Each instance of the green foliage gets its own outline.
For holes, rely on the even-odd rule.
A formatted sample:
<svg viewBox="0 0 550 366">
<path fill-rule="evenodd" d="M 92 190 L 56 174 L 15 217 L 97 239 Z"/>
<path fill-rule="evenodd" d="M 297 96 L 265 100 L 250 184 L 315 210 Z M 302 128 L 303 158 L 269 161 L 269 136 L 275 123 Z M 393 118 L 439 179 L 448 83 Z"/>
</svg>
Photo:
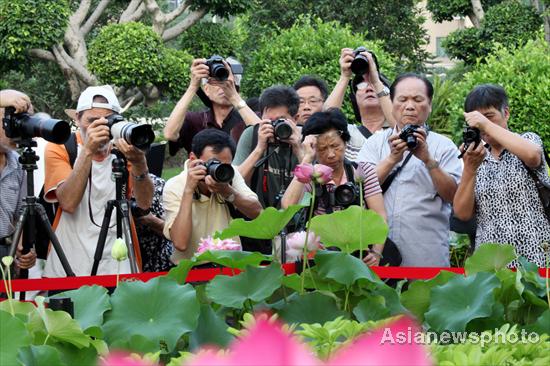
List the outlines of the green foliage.
<svg viewBox="0 0 550 366">
<path fill-rule="evenodd" d="M 310 74 L 317 75 L 326 80 L 329 85 L 334 85 L 338 79 L 340 74 L 338 61 L 341 48 L 346 47 L 354 48 L 364 44 L 376 53 L 382 72 L 391 78 L 395 75 L 395 63 L 392 57 L 382 49 L 382 42 L 373 41 L 365 42 L 363 34 L 354 34 L 348 26 L 343 26 L 336 22 L 324 22 L 318 19 L 302 18 L 289 29 L 283 30 L 258 49 L 252 53 L 250 63 L 247 68 L 243 87 L 249 95 L 259 95 L 263 89 L 276 84 L 292 85 L 301 75 Z"/>
<path fill-rule="evenodd" d="M 493 83 L 501 85 L 506 91 L 509 97 L 510 111 L 511 116 L 508 125 L 512 131 L 520 133 L 530 131 L 537 133 L 545 144 L 546 149 L 550 149 L 550 125 L 548 121 L 547 108 L 550 97 L 550 47 L 540 35 L 536 40 L 528 41 L 525 46 L 511 49 L 500 46 L 495 49 L 494 53 L 488 56 L 485 64 L 479 64 L 471 71 L 466 73 L 462 81 L 456 83 L 455 91 L 450 99 L 448 107 L 450 120 L 454 130 L 456 141 L 459 141 L 464 123 L 463 114 L 463 108 L 465 97 L 476 85 L 484 83 Z"/>
<path fill-rule="evenodd" d="M 466 260 L 465 270 L 467 275 L 470 275 L 479 272 L 495 272 L 506 267 L 512 260 L 516 259 L 516 255 L 513 247 L 509 245 L 494 244 L 486 243 L 477 248 L 476 249 L 476 255 Z"/>
<path fill-rule="evenodd" d="M 189 70 L 192 60 L 192 56 L 184 50 L 178 50 L 168 47 L 163 49 L 160 58 L 162 62 L 160 66 L 160 72 L 156 73 L 157 80 L 151 82 L 159 87 L 161 91 L 169 97 L 176 100 L 180 98 L 188 87 L 190 79 L 190 74 Z M 159 114 L 155 114 L 154 117 L 161 117 Z"/>
<path fill-rule="evenodd" d="M 524 44 L 527 40 L 535 38 L 538 30 L 542 24 L 542 18 L 537 13 L 532 6 L 527 5 L 515 0 L 509 0 L 493 6 L 488 9 L 479 29 L 475 28 L 464 29 L 452 33 L 445 41 L 443 45 L 450 57 L 461 59 L 468 63 L 475 63 L 476 59 L 480 58 L 484 59 L 495 43 L 499 43 L 507 47 L 511 47 Z"/>
<path fill-rule="evenodd" d="M 215 53 L 224 57 L 233 56 L 237 55 L 240 49 L 242 40 L 238 32 L 235 31 L 234 27 L 221 23 L 215 23 L 207 21 L 202 21 L 185 31 L 178 39 L 179 48 L 185 50 L 195 58 L 208 58 Z"/>
<path fill-rule="evenodd" d="M 47 345 L 43 345 L 37 346 L 31 345 L 30 347 L 26 347 L 21 349 L 19 356 L 19 360 L 25 365 L 41 366 L 58 365 L 62 364 L 59 352 L 53 347 Z"/>
<path fill-rule="evenodd" d="M 91 327 L 103 325 L 103 314 L 111 308 L 109 297 L 105 288 L 98 286 L 83 286 L 77 290 L 69 291 L 59 295 L 58 296 L 70 297 L 74 305 L 74 317 L 77 321 L 82 329 L 85 330 Z"/>
<path fill-rule="evenodd" d="M 191 9 L 195 10 L 198 9 L 207 9 L 212 14 L 227 18 L 231 15 L 235 15 L 243 12 L 249 9 L 250 5 L 252 4 L 252 0 L 192 0 L 188 2 L 191 4 Z"/>
<path fill-rule="evenodd" d="M 257 267 L 263 262 L 270 259 L 263 254 L 256 252 L 234 251 L 225 251 L 208 251 L 203 253 L 196 257 L 196 262 L 206 262 L 215 263 L 223 266 L 242 270 L 249 266 Z"/>
<path fill-rule="evenodd" d="M 0 364 L 5 365 L 17 364 L 17 356 L 19 348 L 27 346 L 31 344 L 31 338 L 28 333 L 24 322 L 17 317 L 12 315 L 5 311 L 0 311 Z"/>
<path fill-rule="evenodd" d="M 379 282 L 380 280 L 372 270 L 365 265 L 361 260 L 343 252 L 327 251 L 318 251 L 315 257 L 315 260 L 317 264 L 318 273 L 322 276 L 335 281 L 348 287 L 350 287 L 357 281 L 362 279 L 371 282 Z"/>
<path fill-rule="evenodd" d="M 27 50 L 35 48 L 43 48 L 47 49 L 53 45 L 63 40 L 63 37 L 69 16 L 69 4 L 67 0 L 15 0 L 11 1 L 3 0 L 0 3 L 0 60 L 22 60 Z"/>
<path fill-rule="evenodd" d="M 289 324 L 304 323 L 308 324 L 321 323 L 334 319 L 334 317 L 343 316 L 347 316 L 338 306 L 334 297 L 316 291 L 314 292 L 306 293 L 300 296 L 296 292 L 278 311 L 279 316 Z"/>
<path fill-rule="evenodd" d="M 452 21 L 455 16 L 467 16 L 473 12 L 472 5 L 470 0 L 427 0 L 427 9 L 430 11 L 435 22 Z M 503 0 L 481 0 L 482 6 L 486 11 L 491 6 Z"/>
<path fill-rule="evenodd" d="M 201 307 L 199 319 L 197 328 L 190 334 L 190 349 L 195 350 L 204 344 L 215 345 L 222 347 L 226 347 L 234 338 L 226 331 L 227 325 L 224 318 L 215 312 L 210 305 L 203 304 Z"/>
</svg>

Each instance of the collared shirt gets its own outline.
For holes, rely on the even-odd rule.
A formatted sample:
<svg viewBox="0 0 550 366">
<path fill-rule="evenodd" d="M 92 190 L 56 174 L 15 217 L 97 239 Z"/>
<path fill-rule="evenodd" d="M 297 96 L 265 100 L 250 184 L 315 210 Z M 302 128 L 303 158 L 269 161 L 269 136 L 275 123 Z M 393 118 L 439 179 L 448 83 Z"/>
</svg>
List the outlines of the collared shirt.
<svg viewBox="0 0 550 366">
<path fill-rule="evenodd" d="M 173 155 L 182 147 L 189 153 L 191 150 L 192 140 L 195 135 L 201 131 L 208 128 L 213 128 L 221 130 L 229 134 L 237 144 L 240 138 L 240 137 L 246 126 L 238 112 L 233 109 L 224 120 L 221 127 L 217 123 L 213 112 L 210 108 L 199 112 L 188 111 L 185 116 L 184 122 L 179 132 L 179 137 L 177 141 L 170 141 L 169 146 L 170 154 Z"/>
<path fill-rule="evenodd" d="M 19 155 L 14 151 L 9 150 L 6 154 L 6 164 L 0 173 L 0 239 L 13 234 L 15 222 L 20 212 L 23 198 L 26 196 L 26 182 L 25 180 L 26 174 L 19 163 L 18 160 Z"/>
<path fill-rule="evenodd" d="M 200 194 L 198 198 L 193 200 L 192 207 L 192 232 L 186 250 L 183 252 L 175 248 L 174 252 L 171 257 L 172 262 L 176 264 L 182 259 L 187 258 L 191 258 L 197 250 L 200 239 L 209 236 L 213 236 L 216 231 L 221 231 L 227 228 L 232 218 L 228 207 L 223 198 L 216 194 L 208 196 Z M 178 175 L 168 180 L 165 186 L 163 196 L 163 202 L 166 212 L 164 230 L 164 234 L 168 239 L 173 241 L 170 231 L 175 221 L 180 208 L 188 174 L 188 169 L 189 159 L 184 163 L 184 170 Z M 256 194 L 250 190 L 234 165 L 235 174 L 231 184 L 234 189 L 242 195 L 257 198 Z M 233 240 L 240 242 L 238 236 Z"/>
<path fill-rule="evenodd" d="M 526 167 L 518 157 L 505 149 L 497 160 L 489 151 L 476 172 L 475 193 L 475 208 L 477 224 L 476 241 L 476 247 L 484 243 L 497 243 L 514 245 L 517 256 L 522 256 L 541 267 L 546 266 L 545 252 L 541 244 L 545 242 L 550 243 L 550 224 L 546 216 L 533 178 L 529 175 Z M 544 154 L 541 154 L 542 164 L 536 169 L 532 169 L 540 180 L 550 184 L 550 179 L 546 170 Z M 538 135 L 530 132 L 522 134 L 523 138 L 536 144 L 542 148 L 542 140 Z M 509 265 L 517 267 L 519 263 L 515 260 Z"/>
<path fill-rule="evenodd" d="M 388 218 L 389 230 L 389 237 L 397 244 L 403 259 L 402 266 L 449 266 L 449 222 L 451 210 L 451 205 L 443 200 L 437 192 L 428 170 L 422 161 L 412 155 L 410 160 L 400 172 L 384 195 L 385 208 Z M 458 159 L 459 151 L 450 139 L 434 132 L 429 132 L 427 139 L 428 149 L 431 155 L 439 164 L 441 169 L 447 173 L 458 183 L 462 173 L 462 161 Z M 376 165 L 390 155 L 389 138 L 397 129 L 389 129 L 369 138 L 359 154 L 358 159 Z M 401 165 L 409 152 L 405 152 Z"/>
</svg>

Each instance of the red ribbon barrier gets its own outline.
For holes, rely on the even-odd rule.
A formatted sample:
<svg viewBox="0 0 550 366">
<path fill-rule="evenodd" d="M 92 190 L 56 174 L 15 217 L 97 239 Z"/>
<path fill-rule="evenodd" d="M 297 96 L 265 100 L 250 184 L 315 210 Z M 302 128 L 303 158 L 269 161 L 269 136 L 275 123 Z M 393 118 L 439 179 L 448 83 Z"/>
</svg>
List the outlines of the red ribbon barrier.
<svg viewBox="0 0 550 366">
<path fill-rule="evenodd" d="M 97 285 L 105 287 L 116 287 L 116 275 L 98 275 L 96 276 L 89 276 L 56 278 L 26 279 L 12 280 L 12 287 L 14 292 L 25 291 L 36 291 L 77 289 L 82 286 L 89 285 Z M 436 276 L 442 271 L 447 271 L 459 274 L 464 274 L 464 268 L 452 267 L 370 267 L 380 278 L 403 279 L 419 279 L 421 280 L 430 279 Z M 241 272 L 240 270 L 223 267 L 221 268 L 193 269 L 189 271 L 186 282 L 206 282 L 218 275 L 235 275 Z M 164 275 L 168 272 L 147 272 L 138 274 L 124 274 L 120 275 L 120 281 L 127 281 L 138 280 L 145 282 L 153 278 Z M 289 263 L 282 266 L 286 275 L 291 274 L 296 272 L 296 263 Z M 546 268 L 539 268 L 539 275 L 544 278 L 546 277 Z M 5 292 L 4 281 L 0 281 L 0 292 Z"/>
</svg>

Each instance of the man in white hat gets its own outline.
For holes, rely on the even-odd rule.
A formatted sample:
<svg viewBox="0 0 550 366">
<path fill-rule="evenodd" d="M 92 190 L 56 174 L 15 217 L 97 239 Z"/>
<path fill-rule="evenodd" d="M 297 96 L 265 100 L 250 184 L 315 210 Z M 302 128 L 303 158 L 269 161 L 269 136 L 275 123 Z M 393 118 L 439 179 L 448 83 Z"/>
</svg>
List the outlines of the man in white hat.
<svg viewBox="0 0 550 366">
<path fill-rule="evenodd" d="M 113 90 L 109 85 L 89 87 L 82 93 L 78 101 L 76 112 L 76 120 L 79 130 L 76 134 L 78 150 L 74 166 L 70 164 L 69 155 L 64 145 L 48 144 L 45 153 L 45 163 L 46 171 L 44 187 L 46 201 L 60 203 L 54 224 L 56 234 L 72 269 L 76 275 L 90 275 L 96 248 L 107 201 L 115 199 L 115 183 L 112 178 L 112 162 L 116 157 L 111 151 L 113 144 L 106 117 L 120 112 L 121 108 Z M 126 196 L 133 195 L 139 207 L 143 210 L 149 210 L 152 201 L 153 185 L 148 173 L 145 153 L 122 139 L 116 141 L 116 148 L 124 154 L 128 162 L 129 174 Z M 116 236 L 116 214 L 113 210 L 102 258 L 99 264 L 98 274 L 113 274 L 118 272 L 117 262 L 111 256 L 111 249 Z M 43 277 L 65 277 L 65 272 L 55 251 L 50 249 Z M 129 261 L 125 259 L 120 266 L 120 273 L 128 273 L 130 269 Z"/>
</svg>

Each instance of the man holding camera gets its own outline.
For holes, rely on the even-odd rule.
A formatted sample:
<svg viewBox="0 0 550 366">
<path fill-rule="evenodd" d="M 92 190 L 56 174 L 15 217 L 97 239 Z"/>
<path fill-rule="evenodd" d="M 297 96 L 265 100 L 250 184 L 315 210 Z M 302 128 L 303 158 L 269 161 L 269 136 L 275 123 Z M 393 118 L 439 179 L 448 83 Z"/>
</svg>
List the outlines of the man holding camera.
<svg viewBox="0 0 550 366">
<path fill-rule="evenodd" d="M 282 189 L 287 187 L 292 179 L 292 173 L 295 167 L 302 157 L 301 133 L 295 122 L 294 118 L 299 108 L 300 100 L 297 93 L 293 88 L 282 86 L 273 86 L 263 91 L 260 97 L 260 107 L 262 114 L 262 120 L 260 124 L 246 129 L 238 144 L 234 164 L 239 166 L 239 171 L 249 186 L 257 195 L 263 207 L 277 207 L 282 197 Z"/>
<path fill-rule="evenodd" d="M 506 92 L 501 86 L 490 84 L 483 84 L 475 87 L 466 97 L 464 117 L 468 127 L 465 132 L 466 136 L 473 135 L 471 140 L 467 138 L 462 148 L 464 164 L 464 172 L 454 199 L 455 216 L 465 221 L 475 216 L 477 224 L 476 247 L 484 243 L 512 244 L 515 248 L 516 254 L 541 267 L 547 266 L 543 243 L 550 243 L 550 215 L 547 216 L 536 184 L 550 186 L 550 179 L 546 168 L 542 139 L 534 133 L 528 132 L 519 135 L 508 130 L 508 122 L 510 114 Z M 516 267 L 520 264 L 515 259 L 510 265 Z"/>
<path fill-rule="evenodd" d="M 384 199 L 390 231 L 389 236 L 397 245 L 401 253 L 403 266 L 449 266 L 449 221 L 452 201 L 462 172 L 462 164 L 458 158 L 458 150 L 450 139 L 431 131 L 427 131 L 425 124 L 430 114 L 433 94 L 433 85 L 424 77 L 410 72 L 397 77 L 390 89 L 393 106 L 392 113 L 397 123 L 396 127 L 374 135 L 368 139 L 360 153 L 358 159 L 375 165 L 378 178 L 385 193 Z"/>
<path fill-rule="evenodd" d="M 256 218 L 260 213 L 262 208 L 255 193 L 250 190 L 237 170 L 231 166 L 235 150 L 235 144 L 229 135 L 222 131 L 214 129 L 207 129 L 196 134 L 192 142 L 192 150 L 188 159 L 185 163 L 183 172 L 168 181 L 164 189 L 163 201 L 166 212 L 164 231 L 165 236 L 173 242 L 175 250 L 171 258 L 172 262 L 176 264 L 182 259 L 192 257 L 197 250 L 200 239 L 209 236 L 213 236 L 216 231 L 221 231 L 227 227 L 232 217 L 229 205 L 237 210 L 250 219 Z"/>
<path fill-rule="evenodd" d="M 68 153 L 64 146 L 49 143 L 46 148 L 46 172 L 44 188 L 46 201 L 60 203 L 56 219 L 56 233 L 68 261 L 76 275 L 90 275 L 97 243 L 103 220 L 107 201 L 115 199 L 116 185 L 112 178 L 112 163 L 116 156 L 112 153 L 111 128 L 108 124 L 108 118 L 122 118 L 116 114 L 121 110 L 117 97 L 111 87 L 109 85 L 89 87 L 81 94 L 78 102 L 76 120 L 79 127 L 76 137 L 78 144 L 78 151 L 74 166 L 70 165 Z M 140 209 L 149 210 L 153 194 L 153 185 L 148 173 L 148 169 L 144 152 L 128 143 L 124 138 L 115 140 L 118 151 L 123 154 L 128 163 L 129 174 L 125 196 L 133 195 Z M 111 257 L 111 249 L 116 236 L 116 213 L 112 213 L 102 258 L 99 264 L 98 274 L 113 274 L 118 272 L 118 262 Z M 50 250 L 44 272 L 44 277 L 64 277 L 65 273 L 55 251 Z M 120 273 L 128 273 L 130 269 L 129 260 L 121 262 Z M 138 254 L 140 248 L 133 248 Z"/>
<path fill-rule="evenodd" d="M 11 237 L 15 228 L 15 223 L 19 217 L 21 210 L 22 201 L 26 195 L 26 173 L 22 168 L 18 160 L 19 155 L 14 150 L 14 145 L 12 140 L 6 137 L 2 124 L 0 124 L 0 259 L 8 255 L 11 243 Z M 20 113 L 27 112 L 32 113 L 32 105 L 29 97 L 21 92 L 14 90 L 0 90 L 0 119 L 4 117 L 4 112 L 3 108 L 10 107 L 14 107 L 16 113 Z M 15 262 L 18 268 L 27 269 L 33 267 L 36 261 L 36 254 L 33 248 L 27 254 L 22 254 L 23 248 L 21 242 L 16 249 Z"/>
<path fill-rule="evenodd" d="M 358 161 L 357 156 L 366 141 L 371 135 L 379 132 L 386 128 L 395 127 L 395 121 L 392 115 L 392 103 L 389 96 L 389 81 L 379 74 L 378 64 L 372 53 L 363 47 L 359 47 L 355 50 L 348 48 L 342 48 L 339 61 L 341 73 L 339 79 L 332 92 L 325 102 L 323 109 L 342 108 L 347 87 L 351 84 L 351 92 L 350 97 L 359 125 L 350 124 L 349 129 L 351 139 L 346 145 L 346 158 L 351 161 Z"/>
<path fill-rule="evenodd" d="M 164 136 L 169 142 L 170 154 L 174 155 L 182 146 L 190 154 L 193 137 L 199 132 L 207 128 L 213 128 L 221 130 L 227 133 L 237 142 L 246 126 L 259 122 L 258 117 L 247 105 L 238 93 L 242 71 L 236 69 L 234 75 L 231 65 L 238 66 L 242 69 L 241 65 L 235 62 L 230 65 L 227 61 L 218 56 L 213 56 L 209 59 L 194 59 L 190 68 L 191 74 L 189 87 L 176 105 L 169 118 L 164 129 Z M 204 92 L 209 109 L 198 112 L 187 111 L 195 95 Z M 203 90 L 199 89 L 203 83 Z"/>
</svg>

